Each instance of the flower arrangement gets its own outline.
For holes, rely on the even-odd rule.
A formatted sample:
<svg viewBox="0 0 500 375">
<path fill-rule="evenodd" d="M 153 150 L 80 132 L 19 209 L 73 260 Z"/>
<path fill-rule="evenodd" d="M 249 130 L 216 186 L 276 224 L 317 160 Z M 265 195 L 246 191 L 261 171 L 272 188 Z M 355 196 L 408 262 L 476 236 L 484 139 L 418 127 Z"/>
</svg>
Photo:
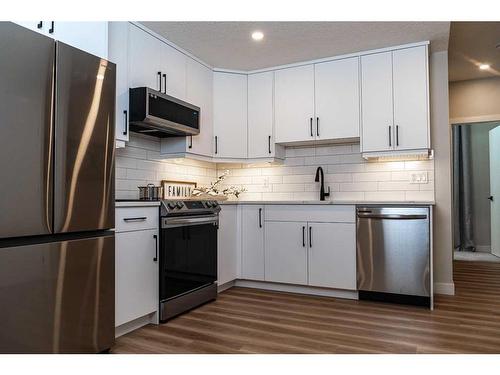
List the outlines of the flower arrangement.
<svg viewBox="0 0 500 375">
<path fill-rule="evenodd" d="M 221 189 L 221 184 L 229 174 L 229 170 L 226 170 L 218 177 L 216 181 L 210 183 L 210 187 L 198 187 L 193 190 L 192 195 L 198 197 L 206 195 L 213 197 L 223 197 L 226 199 L 233 194 L 237 199 L 240 194 L 246 191 L 246 188 L 242 187 L 231 186 Z"/>
</svg>

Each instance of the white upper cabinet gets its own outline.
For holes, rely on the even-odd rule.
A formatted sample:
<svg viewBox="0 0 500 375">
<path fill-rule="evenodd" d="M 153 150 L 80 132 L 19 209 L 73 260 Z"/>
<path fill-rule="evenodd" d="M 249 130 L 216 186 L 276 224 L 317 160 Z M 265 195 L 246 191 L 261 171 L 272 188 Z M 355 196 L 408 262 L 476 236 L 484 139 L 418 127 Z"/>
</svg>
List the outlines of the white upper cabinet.
<svg viewBox="0 0 500 375">
<path fill-rule="evenodd" d="M 162 43 L 161 54 L 161 65 L 160 69 L 162 76 L 162 92 L 177 98 L 184 100 L 186 99 L 186 73 L 188 57 L 174 48 L 166 44 Z"/>
<path fill-rule="evenodd" d="M 273 117 L 273 96 L 274 72 L 264 72 L 266 73 L 250 74 L 248 77 L 248 158 L 274 157 Z"/>
<path fill-rule="evenodd" d="M 314 130 L 317 140 L 324 139 L 333 139 L 354 138 L 359 137 L 360 114 L 359 79 L 359 57 L 350 58 L 315 64 L 315 119 Z"/>
<path fill-rule="evenodd" d="M 428 88 L 427 46 L 420 46 L 369 55 L 361 56 L 362 123 L 361 146 L 362 152 L 392 151 L 420 149 L 426 149 L 430 147 L 429 134 L 429 111 Z"/>
<path fill-rule="evenodd" d="M 278 70 L 275 73 L 275 139 L 276 143 L 284 143 L 309 140 L 314 140 L 315 136 L 313 120 L 314 116 L 314 65 L 306 65 L 298 67 Z"/>
<path fill-rule="evenodd" d="M 362 122 L 361 147 L 363 152 L 380 151 L 391 149 L 393 145 L 392 139 L 393 121 L 393 102 L 392 79 L 392 52 L 387 52 L 383 53 L 361 56 L 362 108 Z"/>
<path fill-rule="evenodd" d="M 192 137 L 188 137 L 187 151 L 197 154 L 207 156 L 212 156 L 213 142 L 213 73 L 211 69 L 192 59 L 188 58 L 187 65 L 187 76 L 186 101 L 200 107 L 200 134 Z"/>
<path fill-rule="evenodd" d="M 15 22 L 18 24 L 25 27 L 82 50 L 89 53 L 105 59 L 108 59 L 108 22 L 71 22 L 49 21 L 29 21 L 27 22 Z"/>
<path fill-rule="evenodd" d="M 220 158 L 247 158 L 247 75 L 219 72 L 214 72 L 213 92 L 214 110 L 214 156 Z"/>
<path fill-rule="evenodd" d="M 109 60 L 116 64 L 116 111 L 115 115 L 116 131 L 116 140 L 129 141 L 129 135 L 128 125 L 129 105 L 128 78 L 128 22 L 109 22 Z"/>
<path fill-rule="evenodd" d="M 426 46 L 417 47 L 398 50 L 393 52 L 393 80 L 394 102 L 395 150 L 406 150 L 424 148 L 430 148 L 429 135 L 428 89 L 427 85 L 428 77 L 428 68 L 427 64 L 428 60 Z"/>
<path fill-rule="evenodd" d="M 129 56 L 129 70 L 128 79 L 130 88 L 141 87 L 148 87 L 160 91 L 160 84 L 163 88 L 161 73 L 161 52 L 163 45 L 161 41 L 142 30 L 136 26 L 129 24 L 129 46 L 128 50 Z"/>
<path fill-rule="evenodd" d="M 54 38 L 65 43 L 105 59 L 108 59 L 108 22 L 54 22 Z"/>
</svg>

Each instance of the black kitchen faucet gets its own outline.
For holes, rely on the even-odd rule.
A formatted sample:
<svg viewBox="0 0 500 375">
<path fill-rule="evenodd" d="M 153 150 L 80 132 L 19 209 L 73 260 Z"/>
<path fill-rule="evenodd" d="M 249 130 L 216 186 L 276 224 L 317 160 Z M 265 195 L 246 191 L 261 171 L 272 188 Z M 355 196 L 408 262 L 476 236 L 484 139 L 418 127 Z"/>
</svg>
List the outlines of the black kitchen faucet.
<svg viewBox="0 0 500 375">
<path fill-rule="evenodd" d="M 329 192 L 325 193 L 324 184 L 324 175 L 322 167 L 321 166 L 317 168 L 315 179 L 315 182 L 320 182 L 321 185 L 320 190 L 320 200 L 323 201 L 325 200 L 325 197 L 329 197 L 330 195 L 330 188 L 328 185 L 328 191 Z"/>
</svg>

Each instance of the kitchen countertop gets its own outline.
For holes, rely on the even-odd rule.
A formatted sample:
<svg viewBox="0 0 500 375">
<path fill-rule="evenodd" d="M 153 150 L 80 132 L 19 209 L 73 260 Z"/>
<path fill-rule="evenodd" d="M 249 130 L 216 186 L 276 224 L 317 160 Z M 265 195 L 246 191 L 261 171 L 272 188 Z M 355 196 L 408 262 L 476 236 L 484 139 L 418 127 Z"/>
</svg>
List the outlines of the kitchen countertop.
<svg viewBox="0 0 500 375">
<path fill-rule="evenodd" d="M 245 204 L 268 205 L 413 205 L 418 206 L 416 205 L 424 206 L 435 205 L 435 202 L 431 201 L 362 201 L 336 200 L 331 200 L 321 201 L 317 200 L 309 201 L 299 201 L 295 200 L 289 201 L 248 201 L 241 200 L 237 201 L 222 201 L 218 204 L 225 205 Z"/>
<path fill-rule="evenodd" d="M 135 199 L 127 200 L 126 199 L 122 200 L 121 199 L 115 201 L 115 207 L 153 207 L 158 206 L 160 205 L 160 201 L 155 201 L 139 200 Z"/>
<path fill-rule="evenodd" d="M 304 201 L 300 200 L 280 201 L 259 201 L 237 200 L 228 201 L 219 201 L 219 204 L 224 205 L 236 205 L 240 204 L 251 205 L 390 205 L 431 206 L 436 204 L 432 201 L 364 201 L 341 200 L 328 200 L 324 201 L 314 200 L 308 200 Z M 115 200 L 115 207 L 136 207 L 159 206 L 161 201 L 130 200 Z"/>
</svg>

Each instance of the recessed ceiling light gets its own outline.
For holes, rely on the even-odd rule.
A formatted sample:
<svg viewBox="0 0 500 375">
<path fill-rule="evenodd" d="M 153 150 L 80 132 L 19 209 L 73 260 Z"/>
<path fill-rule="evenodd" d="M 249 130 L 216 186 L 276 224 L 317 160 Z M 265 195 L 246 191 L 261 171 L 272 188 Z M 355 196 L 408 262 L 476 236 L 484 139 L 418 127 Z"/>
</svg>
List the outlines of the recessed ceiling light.
<svg viewBox="0 0 500 375">
<path fill-rule="evenodd" d="M 256 41 L 259 41 L 263 39 L 264 37 L 264 36 L 263 32 L 259 31 L 254 31 L 251 35 L 252 39 Z"/>
<path fill-rule="evenodd" d="M 480 70 L 486 70 L 490 68 L 490 65 L 488 64 L 480 64 L 479 67 Z"/>
</svg>

